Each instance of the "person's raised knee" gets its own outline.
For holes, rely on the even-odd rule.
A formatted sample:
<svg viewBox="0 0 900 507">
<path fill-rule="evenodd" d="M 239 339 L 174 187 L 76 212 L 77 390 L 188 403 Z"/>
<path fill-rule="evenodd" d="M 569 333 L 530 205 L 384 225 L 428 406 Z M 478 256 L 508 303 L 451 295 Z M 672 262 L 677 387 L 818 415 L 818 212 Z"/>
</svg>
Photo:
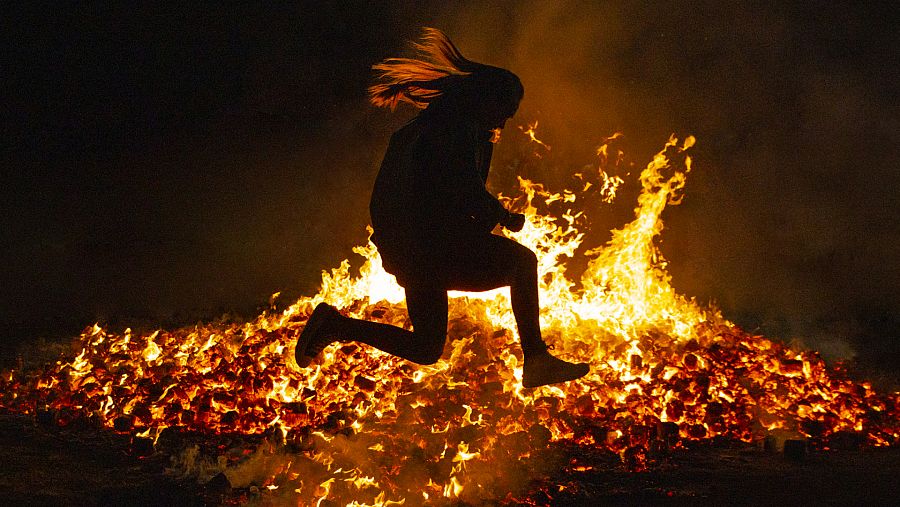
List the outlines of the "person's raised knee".
<svg viewBox="0 0 900 507">
<path fill-rule="evenodd" d="M 530 249 L 525 249 L 527 250 L 527 254 L 525 255 L 528 263 L 537 266 L 538 262 L 538 258 L 535 252 Z"/>
<path fill-rule="evenodd" d="M 520 270 L 528 271 L 532 271 L 536 270 L 538 263 L 538 259 L 536 255 L 532 250 L 525 247 L 522 247 L 517 253 L 517 258 Z"/>
<path fill-rule="evenodd" d="M 424 365 L 432 365 L 439 361 L 443 353 L 444 343 L 446 338 L 444 334 L 438 339 L 431 339 L 426 341 L 431 343 L 431 345 L 425 346 L 420 349 L 416 355 L 415 362 Z"/>
<path fill-rule="evenodd" d="M 427 366 L 432 365 L 436 363 L 440 360 L 442 354 L 422 354 L 414 361 L 418 364 Z"/>
<path fill-rule="evenodd" d="M 437 348 L 438 347 L 433 347 L 421 351 L 418 358 L 417 363 L 424 365 L 433 365 L 439 361 L 443 353 L 443 347 Z"/>
</svg>

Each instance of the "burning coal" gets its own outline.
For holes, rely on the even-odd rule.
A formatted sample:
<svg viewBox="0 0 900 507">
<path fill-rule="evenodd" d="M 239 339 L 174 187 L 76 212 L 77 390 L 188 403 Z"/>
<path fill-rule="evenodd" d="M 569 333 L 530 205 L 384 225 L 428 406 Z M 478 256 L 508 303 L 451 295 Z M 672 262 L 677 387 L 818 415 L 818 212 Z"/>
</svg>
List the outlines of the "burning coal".
<svg viewBox="0 0 900 507">
<path fill-rule="evenodd" d="M 282 311 L 267 311 L 243 325 L 210 324 L 149 334 L 113 333 L 96 325 L 82 333 L 80 353 L 40 372 L 5 371 L 0 382 L 0 406 L 12 411 L 52 415 L 61 426 L 84 418 L 162 447 L 179 434 L 199 434 L 211 441 L 240 435 L 249 443 L 239 450 L 186 445 L 174 452 L 178 471 L 204 481 L 222 472 L 236 488 L 253 484 L 273 501 L 316 505 L 328 501 L 356 505 L 413 505 L 440 503 L 449 499 L 525 501 L 535 490 L 531 479 L 549 469 L 573 465 L 547 458 L 549 441 L 609 452 L 635 471 L 651 465 L 658 450 L 717 438 L 753 443 L 775 433 L 803 436 L 823 449 L 836 437 L 850 435 L 873 446 L 896 445 L 900 436 L 900 394 L 879 395 L 868 384 L 849 381 L 840 369 L 828 367 L 816 353 L 797 351 L 738 328 L 713 309 L 675 293 L 655 241 L 664 227 L 659 217 L 666 206 L 679 203 L 691 164 L 692 137 L 680 141 L 673 136 L 640 174 L 641 189 L 633 221 L 615 231 L 606 246 L 587 250 L 589 261 L 578 283 L 566 272 L 566 261 L 583 248 L 585 218 L 605 202 L 612 202 L 621 183 L 606 143 L 598 151 L 600 163 L 593 172 L 579 173 L 580 189 L 555 194 L 530 181 L 520 179 L 521 195 L 508 199 L 510 207 L 529 216 L 525 229 L 509 236 L 538 252 L 544 338 L 564 357 L 591 363 L 590 375 L 564 385 L 527 390 L 521 386 L 522 363 L 507 291 L 451 294 L 449 340 L 443 359 L 433 366 L 417 366 L 359 344 L 333 344 L 310 370 L 296 367 L 292 349 L 313 307 L 324 300 L 352 316 L 409 327 L 401 289 L 383 267 L 373 244 L 353 249 L 365 259 L 358 276 L 352 275 L 349 260 L 324 275 L 317 295 L 303 298 Z M 536 123 L 523 132 L 547 155 L 550 148 L 536 138 Z"/>
</svg>

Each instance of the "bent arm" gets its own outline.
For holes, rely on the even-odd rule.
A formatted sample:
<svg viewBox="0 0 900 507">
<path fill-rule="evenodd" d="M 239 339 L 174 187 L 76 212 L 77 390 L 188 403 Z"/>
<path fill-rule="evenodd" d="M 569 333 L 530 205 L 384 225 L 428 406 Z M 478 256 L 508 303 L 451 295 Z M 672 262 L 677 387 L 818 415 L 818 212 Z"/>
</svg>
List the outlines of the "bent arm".
<svg viewBox="0 0 900 507">
<path fill-rule="evenodd" d="M 440 133 L 430 139 L 428 150 L 432 158 L 430 165 L 436 176 L 435 182 L 439 198 L 445 201 L 447 219 L 452 223 L 457 221 L 460 226 L 471 226 L 481 230 L 490 231 L 496 225 L 505 221 L 509 215 L 503 204 L 485 188 L 485 181 L 490 160 L 490 150 L 484 160 L 478 161 L 480 141 L 470 132 L 460 129 L 453 131 Z M 484 167 L 484 174 L 480 171 Z"/>
</svg>

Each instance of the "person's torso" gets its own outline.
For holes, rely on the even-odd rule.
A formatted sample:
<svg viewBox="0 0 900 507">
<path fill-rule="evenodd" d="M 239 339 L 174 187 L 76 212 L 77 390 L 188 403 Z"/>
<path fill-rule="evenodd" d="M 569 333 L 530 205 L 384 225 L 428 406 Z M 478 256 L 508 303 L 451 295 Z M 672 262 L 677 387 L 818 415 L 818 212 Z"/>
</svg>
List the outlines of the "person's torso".
<svg viewBox="0 0 900 507">
<path fill-rule="evenodd" d="M 392 136 L 373 189 L 370 206 L 373 229 L 379 237 L 403 240 L 436 240 L 442 233 L 466 226 L 447 203 L 458 182 L 458 175 L 465 171 L 477 171 L 483 185 L 488 175 L 492 144 L 477 137 L 476 131 L 466 124 L 431 121 L 420 116 L 403 127 Z M 445 156 L 452 151 L 457 157 Z M 455 167 L 460 164 L 474 167 Z"/>
</svg>

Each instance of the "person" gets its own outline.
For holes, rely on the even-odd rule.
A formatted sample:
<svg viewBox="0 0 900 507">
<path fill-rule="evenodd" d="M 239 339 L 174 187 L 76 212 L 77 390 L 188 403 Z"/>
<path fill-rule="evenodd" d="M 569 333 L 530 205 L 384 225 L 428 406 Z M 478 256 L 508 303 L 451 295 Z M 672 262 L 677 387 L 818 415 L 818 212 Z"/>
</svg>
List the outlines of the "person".
<svg viewBox="0 0 900 507">
<path fill-rule="evenodd" d="M 517 76 L 510 71 L 467 60 L 445 34 L 436 29 L 426 28 L 421 42 L 414 44 L 419 58 L 390 58 L 374 66 L 381 80 L 369 88 L 371 103 L 394 110 L 402 100 L 422 109 L 418 115 L 392 136 L 371 195 L 370 211 L 374 233 L 372 239 L 381 254 L 384 266 L 404 288 L 407 307 L 413 330 L 342 316 L 336 309 L 324 303 L 317 305 L 299 338 L 294 354 L 300 367 L 306 367 L 329 343 L 356 340 L 418 364 L 433 364 L 441 358 L 446 340 L 448 320 L 448 290 L 485 291 L 508 285 L 524 358 L 523 385 L 528 388 L 573 380 L 588 374 L 588 365 L 563 361 L 551 355 L 540 334 L 537 259 L 533 251 L 510 239 L 491 233 L 497 224 L 515 232 L 524 228 L 525 215 L 509 212 L 485 187 L 493 147 L 492 138 L 517 111 L 525 90 Z"/>
</svg>

